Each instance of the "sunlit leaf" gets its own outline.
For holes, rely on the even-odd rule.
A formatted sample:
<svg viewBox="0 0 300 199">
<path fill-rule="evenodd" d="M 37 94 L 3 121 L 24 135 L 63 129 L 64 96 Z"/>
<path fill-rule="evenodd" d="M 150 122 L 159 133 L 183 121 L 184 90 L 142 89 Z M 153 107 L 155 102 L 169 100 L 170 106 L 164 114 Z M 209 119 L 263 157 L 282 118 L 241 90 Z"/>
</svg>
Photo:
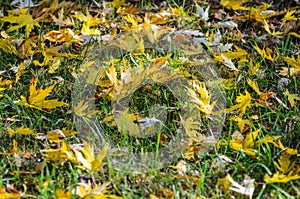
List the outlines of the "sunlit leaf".
<svg viewBox="0 0 300 199">
<path fill-rule="evenodd" d="M 34 78 L 30 86 L 29 93 L 29 97 L 27 102 L 27 99 L 23 96 L 22 95 L 20 100 L 16 102 L 17 104 L 22 105 L 41 110 L 46 109 L 51 109 L 62 106 L 66 106 L 69 104 L 62 102 L 61 102 L 56 99 L 51 100 L 47 100 L 45 99 L 52 91 L 55 85 L 55 84 L 52 85 L 45 89 L 39 88 L 37 91 L 36 88 L 38 79 L 36 78 Z"/>
<path fill-rule="evenodd" d="M 37 135 L 34 131 L 29 128 L 24 128 L 24 126 L 20 126 L 22 127 L 15 129 L 17 130 L 14 130 L 10 128 L 8 130 L 10 136 L 12 136 L 16 134 L 25 135 L 31 135 L 35 136 Z"/>
<path fill-rule="evenodd" d="M 294 16 L 292 15 L 298 10 L 291 10 L 293 11 L 288 11 L 284 17 L 284 18 L 281 19 L 282 23 L 285 24 L 287 20 L 288 21 L 295 21 L 298 19 Z"/>
<path fill-rule="evenodd" d="M 35 26 L 40 27 L 37 21 L 33 19 L 31 15 L 29 14 L 28 13 L 28 9 L 23 9 L 21 6 L 19 14 L 18 12 L 13 12 L 9 14 L 10 15 L 2 18 L 0 18 L 0 21 L 12 23 L 10 24 L 19 24 L 11 27 L 7 29 L 7 32 L 11 32 L 21 28 L 25 26 L 25 35 L 27 38 L 34 27 Z"/>
<path fill-rule="evenodd" d="M 284 93 L 288 98 L 288 100 L 291 106 L 294 107 L 295 103 L 296 100 L 300 101 L 300 98 L 298 94 L 292 94 L 288 92 L 290 91 L 286 90 Z"/>
<path fill-rule="evenodd" d="M 246 89 L 245 93 L 246 93 L 245 95 L 241 94 L 236 98 L 236 100 L 237 104 L 232 106 L 231 107 L 226 109 L 227 111 L 228 112 L 235 111 L 241 115 L 243 115 L 245 112 L 247 108 L 251 106 L 251 98 L 250 94 Z"/>
<path fill-rule="evenodd" d="M 234 1 L 230 0 L 221 0 L 220 3 L 223 6 L 228 9 L 235 10 L 249 10 L 250 8 L 245 7 L 241 6 L 241 5 L 250 1 L 251 0 L 232 0 Z"/>
<path fill-rule="evenodd" d="M 277 172 L 271 177 L 270 175 L 266 174 L 264 178 L 265 182 L 268 183 L 286 183 L 293 180 L 298 180 L 300 179 L 300 175 L 297 174 L 291 171 L 291 172 L 287 174 L 282 174 L 284 173 Z"/>
<path fill-rule="evenodd" d="M 194 90 L 187 88 L 188 94 L 192 101 L 196 104 L 197 104 L 200 110 L 201 111 L 207 115 L 211 115 L 213 111 L 214 105 L 215 107 L 216 102 L 212 102 L 211 104 L 211 95 L 206 87 L 204 83 L 196 84 L 198 83 L 193 83 L 193 89 Z"/>
</svg>

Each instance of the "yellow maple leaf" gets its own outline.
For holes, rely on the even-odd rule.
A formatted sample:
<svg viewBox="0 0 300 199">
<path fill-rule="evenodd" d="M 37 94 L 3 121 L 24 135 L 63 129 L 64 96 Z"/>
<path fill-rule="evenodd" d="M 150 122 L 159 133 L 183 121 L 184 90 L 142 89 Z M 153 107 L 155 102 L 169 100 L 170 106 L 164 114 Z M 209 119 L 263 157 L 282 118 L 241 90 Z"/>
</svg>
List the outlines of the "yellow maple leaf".
<svg viewBox="0 0 300 199">
<path fill-rule="evenodd" d="M 256 81 L 253 81 L 249 78 L 247 78 L 247 82 L 255 92 L 259 95 L 261 95 L 261 93 L 259 89 L 258 85 Z"/>
<path fill-rule="evenodd" d="M 279 172 L 276 172 L 271 178 L 267 173 L 264 178 L 264 179 L 266 183 L 286 183 L 292 180 L 296 180 L 300 179 L 300 175 L 299 175 L 296 173 L 292 171 L 291 172 L 287 174 L 283 174 Z"/>
<path fill-rule="evenodd" d="M 241 117 L 244 113 L 245 113 L 246 109 L 251 106 L 251 98 L 250 94 L 246 89 L 245 93 L 246 93 L 245 95 L 241 94 L 236 98 L 236 100 L 237 104 L 232 106 L 231 107 L 226 109 L 227 112 L 235 111 L 239 113 Z"/>
<path fill-rule="evenodd" d="M 262 130 L 260 129 L 259 129 L 255 131 L 247 134 L 244 140 L 243 137 L 239 132 L 237 134 L 239 135 L 234 135 L 231 137 L 237 137 L 230 140 L 230 147 L 235 150 L 240 150 L 252 156 L 256 156 L 256 150 L 254 149 L 255 143 L 256 137 L 257 139 L 258 133 Z"/>
<path fill-rule="evenodd" d="M 26 68 L 31 62 L 30 60 L 25 60 L 20 64 L 19 64 L 16 76 L 16 83 L 18 82 L 20 78 L 24 73 Z"/>
<path fill-rule="evenodd" d="M 30 86 L 29 93 L 30 94 L 28 100 L 23 96 L 20 97 L 21 99 L 17 101 L 16 100 L 16 104 L 22 105 L 41 110 L 46 109 L 51 109 L 62 106 L 66 106 L 69 104 L 62 102 L 61 102 L 56 99 L 51 100 L 47 100 L 45 99 L 52 91 L 55 85 L 54 83 L 52 86 L 50 86 L 44 90 L 40 88 L 37 91 L 36 88 L 38 79 L 36 78 L 34 78 Z"/>
<path fill-rule="evenodd" d="M 271 31 L 268 24 L 266 20 L 264 20 L 264 29 L 271 35 L 275 37 L 282 38 L 284 33 L 282 32 L 274 32 L 276 31 L 271 32 Z"/>
<path fill-rule="evenodd" d="M 226 9 L 235 10 L 249 10 L 250 8 L 245 7 L 241 6 L 241 4 L 249 2 L 251 0 L 221 0 L 220 4 L 226 8 Z"/>
<path fill-rule="evenodd" d="M 286 24 L 286 21 L 295 21 L 298 19 L 294 16 L 292 15 L 298 10 L 291 10 L 293 11 L 288 11 L 284 17 L 284 18 L 281 19 L 282 23 L 285 24 Z"/>
<path fill-rule="evenodd" d="M 198 105 L 198 107 L 200 110 L 201 111 L 207 115 L 211 115 L 213 111 L 213 109 L 216 103 L 216 101 L 212 103 L 211 102 L 211 96 L 209 92 L 204 83 L 200 83 L 198 84 L 193 82 L 193 87 L 194 89 L 187 88 L 187 91 L 189 96 L 194 103 Z"/>
<path fill-rule="evenodd" d="M 8 152 L 0 152 L 0 155 L 9 155 L 13 154 L 17 152 L 17 143 L 15 139 L 13 141 L 13 148 L 12 149 L 8 149 Z"/>
<path fill-rule="evenodd" d="M 274 61 L 279 58 L 279 52 L 278 54 L 277 50 L 275 50 L 274 54 L 270 48 L 262 49 L 260 49 L 257 44 L 254 46 L 253 46 L 255 50 L 257 50 L 258 53 L 264 58 L 271 61 Z"/>
<path fill-rule="evenodd" d="M 284 61 L 290 65 L 291 66 L 290 68 L 286 67 L 283 67 L 279 74 L 285 76 L 289 74 L 290 76 L 299 75 L 300 75 L 300 55 L 298 55 L 297 60 L 296 60 L 293 55 L 290 59 L 290 57 L 284 57 Z"/>
<path fill-rule="evenodd" d="M 285 174 L 286 174 L 293 170 L 294 168 L 294 166 L 295 162 L 291 162 L 290 157 L 291 159 L 291 154 L 290 154 L 285 151 L 286 152 L 283 152 L 278 161 L 279 162 L 274 162 L 275 165 L 279 171 Z"/>
<path fill-rule="evenodd" d="M 247 119 L 243 119 L 240 117 L 234 117 L 232 120 L 237 122 L 238 124 L 238 126 L 241 132 L 246 132 L 244 131 L 248 130 L 251 125 L 251 121 Z"/>
<path fill-rule="evenodd" d="M 105 165 L 105 163 L 103 163 L 103 159 L 106 157 L 107 153 L 107 146 L 103 147 L 103 148 L 95 158 L 94 149 L 95 148 L 88 143 L 84 141 L 84 147 L 81 151 L 75 150 L 77 149 L 72 149 L 75 155 L 77 163 L 82 164 L 78 167 L 80 167 L 86 170 L 94 172 L 98 171 L 101 167 Z"/>
<path fill-rule="evenodd" d="M 0 39 L 0 49 L 7 53 L 12 54 L 18 54 L 18 51 L 17 51 L 15 46 L 14 46 L 10 40 L 12 39 Z"/>
<path fill-rule="evenodd" d="M 96 28 L 91 28 L 97 26 L 103 23 L 103 20 L 100 18 L 98 18 L 99 14 L 92 16 L 89 11 L 87 7 L 86 10 L 86 15 L 82 14 L 81 12 L 73 16 L 78 19 L 84 22 L 81 29 L 81 34 L 84 35 L 101 35 L 101 33 L 100 29 Z"/>
<path fill-rule="evenodd" d="M 18 193 L 12 192 L 6 192 L 5 188 L 0 188 L 0 198 L 7 199 L 5 198 L 9 199 L 7 198 L 12 199 L 18 199 L 24 197 L 21 195 L 25 195 L 24 194 L 17 192 Z"/>
<path fill-rule="evenodd" d="M 85 119 L 90 120 L 94 115 L 95 117 L 95 114 L 99 113 L 99 110 L 94 110 L 93 107 L 89 106 L 91 105 L 91 102 L 87 101 L 81 100 L 78 104 L 74 106 L 74 110 L 73 110 L 76 115 L 80 117 L 84 117 Z"/>
<path fill-rule="evenodd" d="M 267 10 L 270 5 L 266 3 L 263 3 L 262 5 L 256 8 L 257 7 L 251 7 L 251 9 L 249 9 L 249 13 L 245 13 L 244 15 L 236 17 L 241 20 L 250 20 L 259 22 L 264 23 L 264 20 L 270 18 L 274 16 L 277 16 L 282 14 L 286 12 L 287 11 L 281 11 L 277 12 L 273 11 L 269 11 Z"/>
<path fill-rule="evenodd" d="M 25 36 L 28 37 L 31 31 L 34 27 L 35 26 L 40 27 L 37 21 L 33 19 L 31 15 L 28 13 L 28 9 L 23 9 L 21 6 L 20 8 L 20 12 L 11 12 L 8 16 L 1 18 L 0 17 L 0 21 L 12 23 L 10 24 L 19 24 L 17 25 L 11 25 L 9 29 L 7 29 L 7 32 L 11 32 L 15 30 L 19 29 L 25 26 L 26 26 L 25 31 Z"/>
<path fill-rule="evenodd" d="M 284 93 L 288 98 L 288 100 L 291 106 L 293 107 L 295 104 L 295 100 L 299 100 L 300 102 L 300 96 L 299 98 L 298 94 L 292 94 L 288 92 L 290 91 L 286 90 Z"/>
<path fill-rule="evenodd" d="M 10 128 L 8 129 L 9 135 L 10 137 L 14 135 L 15 134 L 28 135 L 32 135 L 36 136 L 37 135 L 34 131 L 29 128 L 24 128 L 24 126 L 20 126 L 22 127 L 15 129 L 17 130 L 14 130 Z"/>
</svg>

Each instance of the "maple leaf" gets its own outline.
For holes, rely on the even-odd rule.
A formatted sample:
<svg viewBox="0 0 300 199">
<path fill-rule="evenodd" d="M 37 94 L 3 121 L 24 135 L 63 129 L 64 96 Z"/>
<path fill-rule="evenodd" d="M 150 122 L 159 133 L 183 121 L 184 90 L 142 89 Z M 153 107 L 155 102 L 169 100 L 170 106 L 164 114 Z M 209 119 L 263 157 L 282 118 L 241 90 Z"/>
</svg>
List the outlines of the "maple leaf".
<svg viewBox="0 0 300 199">
<path fill-rule="evenodd" d="M 274 61 L 279 58 L 279 54 L 275 49 L 275 53 L 274 54 L 270 48 L 266 48 L 266 50 L 262 49 L 259 48 L 257 44 L 254 46 L 253 46 L 262 57 L 268 60 L 273 61 Z M 272 55 L 273 53 L 273 57 Z"/>
<path fill-rule="evenodd" d="M 204 83 L 197 84 L 193 82 L 193 86 L 194 90 L 186 87 L 187 88 L 188 94 L 192 101 L 198 105 L 198 107 L 200 110 L 201 111 L 207 115 L 211 115 L 213 111 L 213 109 L 216 103 L 216 101 L 212 103 L 210 102 L 211 98 L 211 96 Z"/>
<path fill-rule="evenodd" d="M 281 19 L 282 23 L 285 24 L 286 24 L 286 21 L 295 21 L 298 19 L 294 16 L 292 15 L 298 10 L 291 10 L 293 11 L 288 11 L 284 17 L 284 18 Z"/>
<path fill-rule="evenodd" d="M 280 12 L 270 11 L 266 9 L 269 7 L 270 7 L 270 5 L 266 3 L 263 3 L 262 5 L 257 8 L 253 7 L 252 6 L 250 10 L 249 8 L 249 13 L 246 13 L 242 16 L 238 16 L 237 18 L 241 20 L 251 20 L 263 23 L 265 22 L 263 21 L 274 16 L 277 16 L 282 14 L 286 12 L 287 11 L 278 11 Z"/>
<path fill-rule="evenodd" d="M 98 18 L 98 15 L 97 15 L 93 17 L 90 13 L 88 9 L 87 7 L 86 10 L 86 15 L 82 14 L 81 12 L 73 16 L 83 22 L 85 23 L 82 25 L 81 32 L 82 35 L 101 35 L 101 31 L 100 30 L 96 28 L 91 28 L 94 26 L 95 26 L 99 25 L 103 23 L 103 20 L 100 18 Z"/>
<path fill-rule="evenodd" d="M 107 194 L 107 190 L 109 186 L 110 183 L 105 183 L 101 185 L 96 184 L 92 184 L 89 180 L 87 183 L 78 183 L 76 187 L 71 192 L 80 198 L 89 199 L 91 198 L 96 199 L 121 199 L 123 198 L 115 195 Z M 59 193 L 61 193 L 60 191 Z"/>
<path fill-rule="evenodd" d="M 0 188 L 0 198 L 7 199 L 5 198 L 9 199 L 7 198 L 12 199 L 17 199 L 22 198 L 22 194 L 18 192 L 17 193 L 11 192 L 13 193 L 7 192 L 6 192 L 5 188 Z"/>
<path fill-rule="evenodd" d="M 279 172 L 277 172 L 271 177 L 270 175 L 266 174 L 264 178 L 265 182 L 268 183 L 286 183 L 293 180 L 297 180 L 300 179 L 300 175 L 299 175 L 296 173 L 292 171 L 291 172 L 287 174 L 283 174 Z"/>
<path fill-rule="evenodd" d="M 8 155 L 15 154 L 17 151 L 17 145 L 18 145 L 15 139 L 13 141 L 13 148 L 12 149 L 8 149 L 8 152 L 0 152 L 0 155 Z"/>
<path fill-rule="evenodd" d="M 236 98 L 236 102 L 239 104 L 234 105 L 229 108 L 226 109 L 227 112 L 235 111 L 239 113 L 241 117 L 244 113 L 245 113 L 246 109 L 251 106 L 251 98 L 250 94 L 246 89 L 245 93 L 246 93 L 245 95 L 241 94 Z"/>
<path fill-rule="evenodd" d="M 299 100 L 300 102 L 300 96 L 299 98 L 298 94 L 292 94 L 288 92 L 290 91 L 286 90 L 284 93 L 288 98 L 288 100 L 291 106 L 293 107 L 295 104 L 295 100 Z"/>
<path fill-rule="evenodd" d="M 289 74 L 291 76 L 295 76 L 296 74 L 296 76 L 300 74 L 300 56 L 299 54 L 296 61 L 293 55 L 292 58 L 288 57 L 284 57 L 284 61 L 290 65 L 291 67 L 292 68 L 283 67 L 279 74 L 285 76 L 287 76 Z"/>
<path fill-rule="evenodd" d="M 247 130 L 248 130 L 251 125 L 251 121 L 247 119 L 243 119 L 240 117 L 234 117 L 232 120 L 237 122 L 238 124 L 238 126 L 241 132 L 243 132 Z"/>
<path fill-rule="evenodd" d="M 9 135 L 10 137 L 14 135 L 15 134 L 28 135 L 32 135 L 36 136 L 37 135 L 34 131 L 29 128 L 24 128 L 24 126 L 21 126 L 21 127 L 15 130 L 14 130 L 10 128 L 8 129 Z"/>
<path fill-rule="evenodd" d="M 17 24 L 19 25 L 11 26 L 8 30 L 7 28 L 7 32 L 11 32 L 26 26 L 25 31 L 25 36 L 28 37 L 31 31 L 34 27 L 35 26 L 40 27 L 37 21 L 33 19 L 31 15 L 29 14 L 28 13 L 28 9 L 23 9 L 21 6 L 19 14 L 18 12 L 10 12 L 12 13 L 8 16 L 1 18 L 0 17 L 0 21 L 12 23 L 10 24 Z"/>
<path fill-rule="evenodd" d="M 276 31 L 271 32 L 271 31 L 268 24 L 266 20 L 264 20 L 264 29 L 271 35 L 275 37 L 282 38 L 284 33 L 282 32 L 274 32 Z"/>
<path fill-rule="evenodd" d="M 29 93 L 30 94 L 28 100 L 28 102 L 24 96 L 19 97 L 22 98 L 15 103 L 17 104 L 22 105 L 41 110 L 46 109 L 51 109 L 62 106 L 66 106 L 69 104 L 62 102 L 61 102 L 56 99 L 51 100 L 47 100 L 45 99 L 52 91 L 55 85 L 55 84 L 49 87 L 44 90 L 40 88 L 41 89 L 36 90 L 37 83 L 38 79 L 36 78 L 34 78 L 30 86 Z"/>
<path fill-rule="evenodd" d="M 261 95 L 262 94 L 259 89 L 258 85 L 256 81 L 253 81 L 249 78 L 247 78 L 247 82 L 255 92 L 259 95 Z"/>
<path fill-rule="evenodd" d="M 234 10 L 249 10 L 250 8 L 245 7 L 241 6 L 241 4 L 249 2 L 251 0 L 221 0 L 220 3 L 223 6 L 227 9 Z"/>
<path fill-rule="evenodd" d="M 286 152 L 283 152 L 278 161 L 278 163 L 276 162 L 274 162 L 275 165 L 279 171 L 285 174 L 286 174 L 293 170 L 294 168 L 295 161 L 293 162 L 291 162 L 290 157 L 291 159 L 291 154 L 290 154 L 285 151 Z"/>
<path fill-rule="evenodd" d="M 76 159 L 77 163 L 82 164 L 78 167 L 80 167 L 86 170 L 94 172 L 98 171 L 101 167 L 105 165 L 106 164 L 102 162 L 105 157 L 106 157 L 107 153 L 107 146 L 103 147 L 103 148 L 95 158 L 94 151 L 94 147 L 93 147 L 88 143 L 84 141 L 84 147 L 81 151 L 75 150 L 77 149 L 72 149 L 75 154 Z"/>
<path fill-rule="evenodd" d="M 255 155 L 256 157 L 256 151 L 257 150 L 253 149 L 255 145 L 255 141 L 258 135 L 258 133 L 262 130 L 260 129 L 259 129 L 255 131 L 247 134 L 245 138 L 244 139 L 241 133 L 237 132 L 231 136 L 234 138 L 230 140 L 230 147 L 235 150 L 241 150 L 250 155 L 254 157 Z"/>
<path fill-rule="evenodd" d="M 0 49 L 7 53 L 14 54 L 18 54 L 18 53 L 15 46 L 12 43 L 9 39 L 0 39 Z M 1 17 L 0 19 L 1 21 Z"/>
<path fill-rule="evenodd" d="M 57 25 L 60 27 L 67 26 L 72 26 L 73 24 L 71 20 L 69 19 L 71 18 L 66 18 L 64 21 L 64 8 L 61 8 L 60 12 L 58 14 L 58 18 L 50 13 L 50 15 L 52 19 L 56 24 Z"/>
</svg>

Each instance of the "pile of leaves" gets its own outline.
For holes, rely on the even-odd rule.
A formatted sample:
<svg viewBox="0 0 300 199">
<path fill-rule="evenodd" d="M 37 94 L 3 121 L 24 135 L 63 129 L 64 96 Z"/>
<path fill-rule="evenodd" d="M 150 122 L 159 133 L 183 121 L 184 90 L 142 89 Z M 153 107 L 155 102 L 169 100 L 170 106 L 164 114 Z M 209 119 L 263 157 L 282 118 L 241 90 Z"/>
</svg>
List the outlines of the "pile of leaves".
<svg viewBox="0 0 300 199">
<path fill-rule="evenodd" d="M 251 198 L 297 197 L 300 193 L 300 167 L 299 163 L 300 113 L 299 109 L 300 99 L 299 2 L 295 0 L 255 2 L 247 0 L 195 1 L 171 1 L 155 2 L 117 0 L 100 2 L 81 3 L 69 1 L 47 0 L 39 1 L 23 0 L 0 3 L 0 62 L 0 144 L 0 198 L 20 198 L 24 197 L 43 198 L 55 197 L 60 198 L 120 198 L 124 197 L 177 198 L 218 198 L 242 195 Z M 200 139 L 189 139 L 188 148 L 181 158 L 168 167 L 158 171 L 143 173 L 122 173 L 109 166 L 106 161 L 107 147 L 97 151 L 90 143 L 81 140 L 74 126 L 73 115 L 86 116 L 97 114 L 102 115 L 102 122 L 116 131 L 116 122 L 112 118 L 113 113 L 102 104 L 100 109 L 93 112 L 86 111 L 88 106 L 84 101 L 73 106 L 71 95 L 74 82 L 83 71 L 95 67 L 96 62 L 88 60 L 90 45 L 106 43 L 119 34 L 129 30 L 161 27 L 164 31 L 184 33 L 209 52 L 211 61 L 216 64 L 221 75 L 220 81 L 226 93 L 227 105 L 225 122 L 220 137 L 213 150 L 202 157 Z M 97 100 L 101 102 L 110 102 L 113 98 L 113 91 L 125 92 L 124 87 L 120 87 L 122 82 L 132 81 L 133 64 L 139 66 L 149 58 L 153 64 L 153 70 L 166 63 L 175 65 L 176 71 L 188 79 L 191 85 L 187 92 L 191 100 L 206 119 L 210 118 L 216 105 L 211 99 L 209 87 L 199 80 L 195 71 L 179 57 L 172 55 L 151 55 L 140 46 L 139 51 L 127 59 L 112 59 L 101 75 Z M 142 121 L 139 114 L 144 110 L 128 111 L 124 117 Z M 160 135 L 159 142 L 164 147 L 168 136 L 166 133 Z M 154 78 L 163 80 L 169 77 L 150 71 Z M 199 129 L 194 129 L 186 132 L 199 135 Z M 155 96 L 160 96 L 163 91 L 155 91 Z M 118 133 L 114 138 L 117 142 L 121 140 Z M 186 123 L 192 129 L 194 122 Z M 142 91 L 146 97 L 149 93 Z"/>
</svg>

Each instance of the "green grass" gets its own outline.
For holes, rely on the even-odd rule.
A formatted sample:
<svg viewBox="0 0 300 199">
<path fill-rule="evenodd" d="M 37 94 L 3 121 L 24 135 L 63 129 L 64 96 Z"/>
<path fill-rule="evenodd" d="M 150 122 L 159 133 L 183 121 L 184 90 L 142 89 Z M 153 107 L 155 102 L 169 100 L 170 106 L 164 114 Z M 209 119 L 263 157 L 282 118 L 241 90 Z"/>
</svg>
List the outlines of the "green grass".
<svg viewBox="0 0 300 199">
<path fill-rule="evenodd" d="M 275 147 L 270 143 L 256 143 L 257 155 L 253 157 L 241 151 L 232 149 L 230 145 L 231 137 L 235 132 L 240 130 L 238 123 L 233 120 L 235 114 L 227 113 L 218 143 L 210 150 L 203 154 L 196 154 L 194 159 L 187 159 L 183 153 L 164 168 L 133 172 L 116 168 L 109 157 L 105 158 L 106 165 L 96 172 L 89 172 L 68 160 L 61 162 L 51 160 L 47 161 L 43 149 L 58 149 L 61 145 L 29 135 L 23 135 L 17 134 L 10 137 L 8 129 L 16 129 L 22 126 L 33 130 L 41 136 L 52 130 L 64 128 L 77 131 L 79 127 L 74 117 L 72 104 L 75 78 L 71 73 L 79 69 L 86 60 L 90 59 L 90 54 L 84 49 L 79 50 L 73 46 L 67 51 L 79 54 L 80 59 L 63 58 L 59 67 L 54 74 L 49 74 L 47 66 L 41 67 L 35 66 L 31 61 L 18 83 L 14 82 L 1 92 L 0 105 L 0 188 L 12 185 L 18 190 L 23 191 L 25 187 L 28 199 L 32 196 L 39 198 L 56 198 L 56 190 L 73 190 L 80 183 L 95 182 L 99 184 L 109 183 L 107 193 L 128 198 L 149 198 L 151 194 L 163 198 L 230 198 L 234 196 L 238 198 L 249 198 L 229 190 L 225 193 L 218 181 L 230 174 L 236 182 L 241 183 L 246 175 L 255 180 L 254 198 L 298 198 L 300 194 L 300 181 L 296 180 L 285 183 L 266 184 L 264 178 L 266 174 L 273 175 L 278 170 L 275 164 L 281 156 L 283 150 Z M 278 81 L 283 77 L 278 74 L 282 67 L 288 67 L 283 57 L 295 55 L 299 50 L 299 39 L 294 37 L 286 36 L 278 43 L 267 41 L 262 45 L 257 41 L 262 32 L 257 35 L 245 34 L 244 43 L 235 41 L 235 44 L 250 53 L 248 59 L 253 58 L 253 65 L 259 64 L 260 73 L 256 74 L 248 73 L 249 63 L 245 62 L 236 74 L 219 63 L 215 63 L 223 79 L 233 78 L 235 84 L 229 89 L 225 89 L 227 107 L 234 105 L 240 93 L 245 94 L 245 90 L 249 91 L 253 102 L 241 119 L 252 120 L 247 132 L 261 129 L 257 139 L 264 139 L 267 135 L 278 136 L 285 147 L 293 148 L 299 153 L 300 123 L 299 101 L 296 101 L 295 106 L 291 107 L 287 97 L 278 88 Z M 179 133 L 175 131 L 180 128 L 180 111 L 181 101 L 176 98 L 177 93 L 173 93 L 162 84 L 150 82 L 133 89 L 127 99 L 127 104 L 120 99 L 112 99 L 107 91 L 111 86 L 99 86 L 93 96 L 96 108 L 99 112 L 96 116 L 104 129 L 106 138 L 113 144 L 134 152 L 158 152 Z M 137 66 L 149 63 L 152 58 L 168 57 L 167 64 L 172 68 L 179 71 L 188 79 L 197 78 L 201 80 L 206 79 L 191 65 L 186 65 L 179 60 L 183 57 L 180 53 L 153 52 L 151 49 L 142 53 L 126 53 L 116 65 L 117 79 L 121 79 L 121 71 L 128 67 L 132 70 Z M 113 118 L 114 114 L 113 109 L 116 102 L 125 103 L 129 114 L 136 117 L 135 124 L 138 124 L 139 117 L 155 117 L 165 124 L 160 126 L 157 133 L 147 137 L 141 137 L 129 136 L 125 129 L 119 130 Z M 38 78 L 38 88 L 46 88 L 56 82 L 57 84 L 48 99 L 57 99 L 69 103 L 69 107 L 62 107 L 51 110 L 42 111 L 32 108 L 18 105 L 16 101 L 23 95 L 28 99 L 30 82 L 34 77 Z M 15 80 L 16 74 L 11 68 L 20 64 L 24 59 L 0 50 L 0 71 L 5 71 L 1 76 L 3 80 Z M 198 30 L 202 32 L 216 32 L 217 28 L 211 28 L 207 24 L 199 25 L 199 17 L 181 16 L 174 22 L 169 22 L 169 26 L 175 26 Z M 289 109 L 285 108 L 274 98 L 268 99 L 268 106 L 257 105 L 259 96 L 247 83 L 247 78 L 257 81 L 261 93 L 273 92 Z M 257 43 L 261 48 L 265 45 L 279 52 L 279 58 L 273 62 L 265 59 L 252 47 Z M 94 143 L 100 142 L 92 136 L 82 135 L 80 131 L 78 135 L 62 138 L 69 145 L 75 147 L 82 143 L 83 137 Z M 300 94 L 300 76 L 287 76 L 289 83 L 286 88 L 291 93 Z M 57 26 L 45 22 L 40 23 L 41 27 L 34 30 L 41 35 L 52 30 L 58 30 Z M 241 24 L 240 32 L 264 31 L 256 24 Z M 151 9 L 153 12 L 158 9 L 154 2 L 143 1 L 137 4 L 143 11 Z M 197 132 L 205 135 L 210 119 L 201 115 L 200 119 L 195 116 L 202 123 Z M 112 19 L 119 26 L 129 25 L 118 13 L 112 13 Z M 180 160 L 186 161 L 187 172 L 183 175 L 175 168 L 170 167 L 177 165 Z M 222 43 L 232 43 L 230 32 L 225 29 L 219 28 L 223 35 Z M 299 169 L 299 157 L 292 154 L 290 159 Z M 22 29 L 9 34 L 18 38 L 24 37 Z M 41 53 L 35 53 L 32 60 L 44 61 Z M 96 133 L 97 129 L 82 123 L 81 130 L 94 128 L 92 133 Z M 186 4 L 186 12 L 192 12 L 194 4 Z M 79 21 L 77 21 L 73 31 L 82 29 Z M 220 158 L 225 156 L 233 162 L 220 162 Z M 17 144 L 17 152 L 12 152 L 14 140 Z M 109 28 L 103 27 L 105 33 L 111 33 Z M 102 79 L 108 82 L 109 78 L 105 74 Z M 168 6 L 176 4 L 172 1 L 167 1 Z M 95 149 L 98 153 L 101 149 L 97 144 Z M 85 99 L 86 95 L 74 96 Z M 3 29 L 7 29 L 9 24 L 4 24 Z M 46 46 L 55 45 L 46 42 Z M 199 142 L 195 146 L 203 144 Z M 121 28 L 116 31 L 121 32 Z"/>
</svg>

